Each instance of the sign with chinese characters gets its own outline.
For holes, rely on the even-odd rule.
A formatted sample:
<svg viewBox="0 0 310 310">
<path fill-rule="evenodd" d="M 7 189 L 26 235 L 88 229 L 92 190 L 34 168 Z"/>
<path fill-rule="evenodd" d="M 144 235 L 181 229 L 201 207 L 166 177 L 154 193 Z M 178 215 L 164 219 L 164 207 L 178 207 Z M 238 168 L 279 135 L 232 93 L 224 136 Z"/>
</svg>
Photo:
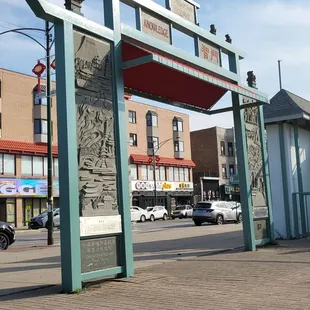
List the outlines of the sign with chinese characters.
<svg viewBox="0 0 310 310">
<path fill-rule="evenodd" d="M 0 196 L 13 197 L 21 197 L 25 196 L 30 197 L 47 197 L 47 179 L 0 179 Z M 53 197 L 59 197 L 59 184 L 58 179 L 53 179 Z"/>
<path fill-rule="evenodd" d="M 191 182 L 173 182 L 157 181 L 156 184 L 156 190 L 159 191 L 193 191 L 193 183 Z M 131 187 L 132 191 L 153 191 L 154 189 L 154 181 L 131 181 Z"/>
<path fill-rule="evenodd" d="M 199 57 L 204 59 L 214 64 L 219 65 L 220 65 L 220 54 L 219 49 L 210 45 L 204 41 L 200 39 L 199 42 Z"/>
<path fill-rule="evenodd" d="M 114 216 L 107 216 L 85 217 L 80 217 L 80 236 L 82 237 L 89 236 L 93 236 L 107 234 L 114 234 L 121 233 L 122 231 L 121 220 L 121 216 L 120 215 L 116 215 Z"/>
<path fill-rule="evenodd" d="M 196 13 L 195 15 L 196 8 L 193 4 L 185 0 L 170 0 L 171 7 L 171 11 L 175 13 L 185 19 L 194 23 L 196 23 Z"/>
<path fill-rule="evenodd" d="M 93 239 L 81 239 L 81 269 L 82 273 L 85 273 L 95 271 L 102 270 L 119 266 L 118 252 L 119 250 L 119 244 L 118 236 L 111 237 L 105 237 Z"/>
<path fill-rule="evenodd" d="M 169 23 L 166 22 L 143 11 L 141 13 L 141 27 L 142 31 L 151 36 L 155 37 L 155 38 L 165 42 L 171 44 L 171 40 L 170 29 Z"/>
</svg>

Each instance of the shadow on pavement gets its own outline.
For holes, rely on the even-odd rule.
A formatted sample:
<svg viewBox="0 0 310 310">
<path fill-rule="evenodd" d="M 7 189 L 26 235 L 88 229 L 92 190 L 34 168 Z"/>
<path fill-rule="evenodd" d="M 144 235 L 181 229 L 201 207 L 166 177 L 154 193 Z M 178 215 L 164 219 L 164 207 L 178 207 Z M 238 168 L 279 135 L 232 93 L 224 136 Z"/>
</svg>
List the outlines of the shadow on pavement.
<svg viewBox="0 0 310 310">
<path fill-rule="evenodd" d="M 37 286 L 21 287 L 6 289 L 0 289 L 0 302 L 3 301 L 8 301 L 20 299 L 32 298 L 36 297 L 52 295 L 61 293 L 62 289 L 61 286 L 57 285 L 48 285 L 42 286 L 35 285 Z"/>
<path fill-rule="evenodd" d="M 175 250 L 201 250 L 205 251 L 211 249 L 235 248 L 235 247 L 243 245 L 243 240 L 242 238 L 243 234 L 242 230 L 239 231 L 222 233 L 209 235 L 184 238 L 169 240 L 150 241 L 148 242 L 137 243 L 133 245 L 134 254 L 166 251 Z"/>
</svg>

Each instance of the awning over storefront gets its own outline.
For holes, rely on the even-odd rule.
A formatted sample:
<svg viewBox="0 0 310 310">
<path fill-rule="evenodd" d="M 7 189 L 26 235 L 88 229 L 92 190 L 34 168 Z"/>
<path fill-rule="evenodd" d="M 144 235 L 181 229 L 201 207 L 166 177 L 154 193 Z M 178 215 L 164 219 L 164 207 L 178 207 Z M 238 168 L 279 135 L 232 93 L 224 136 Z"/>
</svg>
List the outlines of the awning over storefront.
<svg viewBox="0 0 310 310">
<path fill-rule="evenodd" d="M 186 167 L 191 168 L 195 167 L 195 163 L 191 160 L 183 159 L 179 159 L 164 157 L 160 157 L 159 163 L 158 161 L 157 164 L 158 165 L 172 166 L 179 167 Z M 150 156 L 137 154 L 131 154 L 130 157 L 132 163 L 137 164 L 149 164 L 149 162 Z"/>
<path fill-rule="evenodd" d="M 45 145 L 41 145 L 32 143 L 24 142 L 9 140 L 0 140 L 0 152 L 14 153 L 31 154 L 46 155 L 47 153 L 47 146 Z M 58 154 L 58 150 L 57 146 L 53 146 L 52 153 L 53 151 L 53 155 L 57 155 Z"/>
<path fill-rule="evenodd" d="M 258 102 L 268 103 L 268 99 L 246 88 L 219 77 L 214 73 L 208 72 L 202 68 L 197 67 L 193 67 L 193 65 L 184 63 L 174 57 L 170 57 L 158 54 L 154 51 L 150 51 L 147 47 L 142 47 L 130 42 L 123 42 L 122 45 L 124 68 L 123 72 L 125 89 L 130 93 L 147 97 L 159 100 L 164 99 L 168 102 L 181 103 L 203 110 L 208 110 L 221 99 L 227 91 L 231 91 L 255 100 Z"/>
</svg>

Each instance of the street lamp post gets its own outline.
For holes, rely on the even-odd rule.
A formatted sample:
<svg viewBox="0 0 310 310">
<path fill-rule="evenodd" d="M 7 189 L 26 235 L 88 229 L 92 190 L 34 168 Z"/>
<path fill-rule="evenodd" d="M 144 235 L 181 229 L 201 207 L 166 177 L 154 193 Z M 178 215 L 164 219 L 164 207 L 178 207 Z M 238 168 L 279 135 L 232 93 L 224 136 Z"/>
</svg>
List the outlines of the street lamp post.
<svg viewBox="0 0 310 310">
<path fill-rule="evenodd" d="M 17 33 L 27 37 L 35 42 L 39 45 L 45 50 L 46 54 L 46 68 L 47 72 L 46 81 L 46 87 L 47 109 L 47 142 L 48 164 L 48 181 L 47 179 L 48 187 L 47 199 L 48 207 L 48 236 L 47 245 L 54 245 L 53 234 L 53 212 L 52 214 L 53 206 L 53 173 L 52 168 L 53 164 L 52 149 L 52 117 L 51 94 L 51 73 L 50 69 L 51 65 L 50 58 L 50 53 L 54 42 L 51 38 L 51 34 L 50 32 L 53 26 L 49 27 L 49 22 L 45 22 L 45 29 L 35 28 L 20 28 L 8 30 L 0 33 L 0 36 L 9 33 Z M 35 31 L 44 32 L 45 34 L 46 43 L 45 46 L 24 31 Z M 55 63 L 52 67 L 55 69 Z M 37 91 L 40 92 L 40 89 Z M 37 86 L 40 87 L 40 85 Z"/>
</svg>

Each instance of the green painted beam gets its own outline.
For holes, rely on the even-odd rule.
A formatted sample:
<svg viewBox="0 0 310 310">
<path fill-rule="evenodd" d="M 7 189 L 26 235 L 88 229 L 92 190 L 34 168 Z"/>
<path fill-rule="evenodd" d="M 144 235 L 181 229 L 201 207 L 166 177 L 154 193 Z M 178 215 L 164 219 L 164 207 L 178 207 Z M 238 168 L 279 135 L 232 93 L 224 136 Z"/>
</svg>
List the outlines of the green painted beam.
<svg viewBox="0 0 310 310">
<path fill-rule="evenodd" d="M 264 178 L 265 188 L 266 201 L 268 209 L 268 221 L 269 237 L 271 241 L 275 240 L 274 228 L 273 209 L 272 205 L 271 188 L 270 179 L 269 162 L 266 143 L 266 137 L 264 121 L 264 117 L 263 106 L 259 106 L 258 109 L 258 121 L 259 129 L 261 144 L 262 162 L 263 166 L 263 174 Z"/>
<path fill-rule="evenodd" d="M 81 276 L 81 280 L 84 281 L 91 280 L 91 279 L 108 277 L 109 276 L 122 274 L 123 270 L 123 268 L 121 267 L 114 267 L 116 268 L 111 268 L 103 270 L 96 271 L 87 273 L 83 273 Z"/>
<path fill-rule="evenodd" d="M 123 63 L 123 69 L 127 69 L 133 67 L 141 65 L 146 64 L 153 61 L 153 55 L 151 54 L 146 56 L 145 56 L 131 60 L 124 62 Z"/>
<path fill-rule="evenodd" d="M 283 123 L 282 122 L 278 124 L 279 128 L 279 133 L 280 155 L 281 159 L 282 181 L 283 194 L 284 206 L 285 214 L 286 230 L 287 238 L 292 238 L 291 231 L 290 213 L 289 204 L 288 184 L 287 165 L 286 154 L 287 152 L 285 148 L 284 133 Z"/>
<path fill-rule="evenodd" d="M 65 9 L 48 1 L 44 0 L 26 0 L 26 1 L 37 17 L 54 23 L 58 20 L 62 20 L 71 23 L 75 26 L 88 32 L 92 33 L 92 35 L 104 38 L 112 42 L 114 38 L 113 32 L 109 28 L 87 19 L 84 17 L 71 11 Z"/>
<path fill-rule="evenodd" d="M 62 286 L 64 292 L 71 292 L 81 288 L 80 226 L 79 217 L 79 204 L 78 171 L 77 134 L 75 96 L 75 82 L 73 28 L 71 23 L 57 20 L 55 23 L 55 51 L 57 67 L 56 83 L 57 104 L 58 138 L 59 166 L 59 182 L 61 213 L 61 228 L 60 232 L 61 238 L 61 256 Z"/>
<path fill-rule="evenodd" d="M 120 5 L 119 0 L 104 0 L 105 25 L 114 31 L 114 42 L 112 45 L 112 54 L 113 52 L 112 63 L 114 118 L 115 143 L 117 174 L 118 204 L 122 220 L 122 227 L 121 250 L 120 265 L 124 268 L 121 276 L 128 277 L 134 275 L 133 249 L 132 236 L 132 229 L 130 209 L 130 201 L 128 167 L 127 133 L 126 125 L 128 120 L 124 98 L 123 66 L 120 21 Z"/>
<path fill-rule="evenodd" d="M 301 165 L 300 158 L 300 154 L 299 135 L 299 131 L 298 127 L 296 123 L 293 124 L 294 132 L 294 137 L 295 151 L 297 172 L 298 188 L 299 193 L 303 193 L 303 181 Z M 302 233 L 305 238 L 306 236 L 306 213 L 304 199 L 304 195 L 299 195 L 300 210 L 302 229 Z"/>
<path fill-rule="evenodd" d="M 251 251 L 255 251 L 256 249 L 253 218 L 252 209 L 252 200 L 250 184 L 247 146 L 246 139 L 245 125 L 244 120 L 244 111 L 240 109 L 241 104 L 241 100 L 240 95 L 233 93 L 232 92 L 233 111 L 235 134 L 237 152 L 237 156 L 238 168 L 240 193 L 242 210 L 243 224 L 243 230 L 244 246 L 246 250 Z"/>
<path fill-rule="evenodd" d="M 299 227 L 298 209 L 297 206 L 297 193 L 293 193 L 292 196 L 293 208 L 294 226 L 294 234 L 295 238 L 300 238 Z"/>
</svg>

